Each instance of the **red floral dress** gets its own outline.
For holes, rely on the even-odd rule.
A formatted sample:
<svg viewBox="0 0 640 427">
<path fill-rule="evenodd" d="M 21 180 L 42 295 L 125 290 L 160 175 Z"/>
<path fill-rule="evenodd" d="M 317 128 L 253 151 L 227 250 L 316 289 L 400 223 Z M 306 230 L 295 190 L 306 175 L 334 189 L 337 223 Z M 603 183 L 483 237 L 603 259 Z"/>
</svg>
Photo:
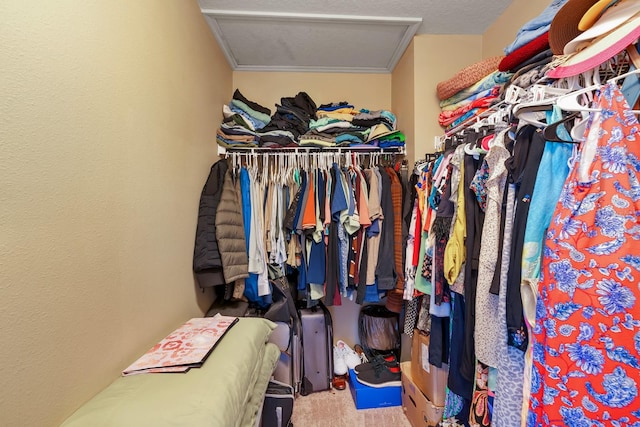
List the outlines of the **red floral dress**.
<svg viewBox="0 0 640 427">
<path fill-rule="evenodd" d="M 578 160 L 565 184 L 551 224 L 547 232 L 536 311 L 536 323 L 533 330 L 533 352 L 532 391 L 527 422 L 528 426 L 640 426 L 640 183 L 640 139 L 638 121 L 615 84 L 608 84 L 601 89 L 596 105 L 601 111 L 593 114 Z"/>
</svg>

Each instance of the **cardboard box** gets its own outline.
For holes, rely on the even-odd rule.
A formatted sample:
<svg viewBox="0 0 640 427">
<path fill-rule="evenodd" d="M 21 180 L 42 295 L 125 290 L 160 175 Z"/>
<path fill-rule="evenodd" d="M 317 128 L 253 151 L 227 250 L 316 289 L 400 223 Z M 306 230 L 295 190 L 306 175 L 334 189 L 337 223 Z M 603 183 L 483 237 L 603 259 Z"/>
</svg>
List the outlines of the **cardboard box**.
<svg viewBox="0 0 640 427">
<path fill-rule="evenodd" d="M 366 409 L 398 406 L 402 406 L 402 386 L 379 387 L 381 388 L 370 387 L 360 383 L 357 379 L 354 370 L 349 370 L 349 387 L 357 409 Z"/>
<path fill-rule="evenodd" d="M 413 380 L 411 374 L 412 371 L 411 366 L 412 362 L 401 362 L 402 378 L 402 403 L 403 409 L 412 427 L 435 427 L 442 420 L 444 407 L 433 405 L 426 396 L 422 393 Z"/>
<path fill-rule="evenodd" d="M 446 395 L 446 388 L 448 377 L 448 366 L 443 364 L 443 368 L 438 368 L 429 363 L 429 336 L 415 328 L 412 341 L 411 374 L 414 382 L 426 397 L 436 406 L 444 406 Z"/>
</svg>

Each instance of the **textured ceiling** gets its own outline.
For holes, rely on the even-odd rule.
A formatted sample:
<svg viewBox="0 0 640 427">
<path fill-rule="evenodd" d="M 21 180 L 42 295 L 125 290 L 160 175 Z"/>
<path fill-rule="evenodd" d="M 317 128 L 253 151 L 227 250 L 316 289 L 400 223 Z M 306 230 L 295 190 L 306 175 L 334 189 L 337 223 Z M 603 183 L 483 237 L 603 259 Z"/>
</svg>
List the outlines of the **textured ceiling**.
<svg viewBox="0 0 640 427">
<path fill-rule="evenodd" d="M 198 0 L 201 10 L 234 70 L 370 72 L 391 72 L 414 33 L 421 34 L 482 34 L 513 0 L 290 0 Z"/>
</svg>

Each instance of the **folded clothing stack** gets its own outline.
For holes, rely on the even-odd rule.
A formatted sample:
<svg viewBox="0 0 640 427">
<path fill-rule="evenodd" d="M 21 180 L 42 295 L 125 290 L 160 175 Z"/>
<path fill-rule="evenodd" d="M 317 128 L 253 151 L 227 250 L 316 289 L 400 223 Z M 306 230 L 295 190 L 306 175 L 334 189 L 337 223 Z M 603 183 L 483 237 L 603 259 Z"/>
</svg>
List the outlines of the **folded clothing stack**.
<svg viewBox="0 0 640 427">
<path fill-rule="evenodd" d="M 217 132 L 217 143 L 227 148 L 278 148 L 303 146 L 316 148 L 331 147 L 352 147 L 364 148 L 375 147 L 379 148 L 402 147 L 406 144 L 404 133 L 396 129 L 397 120 L 392 112 L 385 110 L 356 109 L 353 105 L 345 101 L 324 104 L 317 107 L 312 98 L 305 92 L 300 92 L 293 97 L 283 97 L 272 116 L 269 109 L 249 100 L 236 90 L 230 103 L 223 107 L 224 120 Z"/>
<path fill-rule="evenodd" d="M 392 112 L 384 110 L 357 109 L 351 104 L 345 101 L 321 105 L 316 112 L 317 119 L 310 122 L 309 129 L 300 139 L 300 146 L 325 147 L 378 147 L 385 148 L 405 145 L 405 137 L 400 131 L 396 130 L 396 117 Z"/>
<path fill-rule="evenodd" d="M 549 32 L 552 20 L 560 9 L 569 0 L 553 0 L 539 15 L 526 23 L 517 33 L 514 41 L 504 49 L 504 52 L 507 57 L 511 54 Z"/>
<path fill-rule="evenodd" d="M 217 132 L 216 140 L 218 144 L 227 148 L 246 148 L 265 147 L 269 148 L 298 147 L 297 142 L 300 136 L 308 130 L 309 122 L 315 118 L 316 103 L 303 91 L 293 97 L 281 97 L 281 104 L 277 104 L 275 113 L 271 117 L 271 110 L 246 98 L 236 89 L 233 95 L 231 102 L 223 107 L 224 120 Z"/>
<path fill-rule="evenodd" d="M 498 71 L 498 66 L 504 57 L 498 56 L 489 58 L 464 68 L 451 78 L 438 84 L 436 89 L 442 111 L 439 117 L 439 124 L 446 128 L 452 128 L 465 121 L 482 113 L 488 108 L 499 101 L 501 92 L 504 85 L 510 78 L 511 74 Z"/>
<path fill-rule="evenodd" d="M 307 132 L 310 122 L 316 118 L 316 105 L 312 98 L 305 92 L 300 92 L 293 97 L 285 97 L 281 98 L 281 104 L 276 104 L 276 111 L 271 118 L 271 122 L 260 131 L 260 146 L 268 148 L 276 148 L 296 146 L 301 135 Z"/>
<path fill-rule="evenodd" d="M 219 145 L 231 148 L 250 148 L 258 146 L 258 132 L 266 126 L 270 121 L 271 110 L 247 99 L 241 94 L 239 90 L 235 90 L 231 102 L 223 107 L 224 120 L 217 132 L 216 138 Z"/>
<path fill-rule="evenodd" d="M 540 14 L 525 24 L 518 32 L 514 41 L 504 49 L 506 55 L 497 68 L 501 71 L 509 71 L 515 74 L 511 83 L 523 88 L 527 87 L 544 75 L 548 65 L 552 60 L 553 54 L 557 54 L 553 45 L 553 41 L 550 37 L 550 32 L 553 20 L 568 0 L 553 0 Z"/>
</svg>

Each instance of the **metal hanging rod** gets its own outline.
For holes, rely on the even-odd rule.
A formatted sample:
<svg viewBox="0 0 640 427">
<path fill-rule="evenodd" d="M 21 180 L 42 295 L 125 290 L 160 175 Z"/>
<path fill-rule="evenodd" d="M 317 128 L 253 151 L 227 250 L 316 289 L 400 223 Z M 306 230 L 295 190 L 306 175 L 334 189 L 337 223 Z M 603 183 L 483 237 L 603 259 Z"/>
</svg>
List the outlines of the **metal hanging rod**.
<svg viewBox="0 0 640 427">
<path fill-rule="evenodd" d="M 365 154 L 370 153 L 406 155 L 406 146 L 382 148 L 378 147 L 325 147 L 321 148 L 315 147 L 293 147 L 271 148 L 253 147 L 255 148 L 228 148 L 218 145 L 218 155 L 225 155 L 231 153 L 258 154 L 279 153 L 304 154 L 315 153 L 351 153 L 355 152 Z"/>
</svg>

